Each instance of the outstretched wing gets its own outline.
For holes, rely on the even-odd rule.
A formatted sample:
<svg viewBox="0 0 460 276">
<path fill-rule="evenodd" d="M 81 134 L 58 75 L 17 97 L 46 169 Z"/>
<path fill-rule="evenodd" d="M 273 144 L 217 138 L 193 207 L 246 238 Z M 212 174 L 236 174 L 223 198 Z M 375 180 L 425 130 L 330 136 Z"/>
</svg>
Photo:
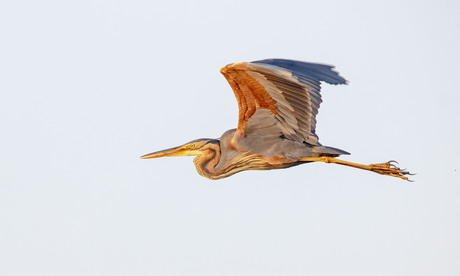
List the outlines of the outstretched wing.
<svg viewBox="0 0 460 276">
<path fill-rule="evenodd" d="M 318 138 L 315 133 L 316 123 L 316 117 L 321 102 L 320 83 L 322 81 L 332 84 L 346 84 L 346 80 L 333 70 L 334 66 L 280 59 L 269 59 L 245 63 L 241 62 L 228 65 L 220 69 L 235 93 L 239 109 L 239 117 L 236 135 L 244 137 L 248 134 L 255 134 L 260 137 L 269 136 L 278 137 L 282 135 L 291 140 L 313 144 L 317 144 Z"/>
</svg>

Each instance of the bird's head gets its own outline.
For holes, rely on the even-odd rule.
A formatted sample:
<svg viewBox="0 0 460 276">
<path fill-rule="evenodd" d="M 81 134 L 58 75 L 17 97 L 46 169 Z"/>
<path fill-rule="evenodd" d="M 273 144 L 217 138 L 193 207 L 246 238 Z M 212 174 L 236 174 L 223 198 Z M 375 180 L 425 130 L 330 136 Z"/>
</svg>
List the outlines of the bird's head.
<svg viewBox="0 0 460 276">
<path fill-rule="evenodd" d="M 163 157 L 168 156 L 196 156 L 200 155 L 204 152 L 211 147 L 219 146 L 219 140 L 213 139 L 209 139 L 201 138 L 203 139 L 198 139 L 177 147 L 170 148 L 168 149 L 155 152 L 141 156 L 142 159 L 146 159 Z"/>
</svg>

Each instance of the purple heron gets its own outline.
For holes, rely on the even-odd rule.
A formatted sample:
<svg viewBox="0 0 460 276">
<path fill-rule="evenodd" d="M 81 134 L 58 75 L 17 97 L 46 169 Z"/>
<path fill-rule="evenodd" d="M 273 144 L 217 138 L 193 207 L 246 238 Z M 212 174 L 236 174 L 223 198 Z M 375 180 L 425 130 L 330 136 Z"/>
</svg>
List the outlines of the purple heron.
<svg viewBox="0 0 460 276">
<path fill-rule="evenodd" d="M 331 84 L 347 84 L 346 80 L 333 70 L 334 66 L 281 59 L 269 59 L 250 62 L 240 62 L 224 66 L 220 71 L 228 81 L 236 97 L 239 110 L 238 127 L 227 131 L 218 139 L 198 139 L 180 146 L 144 155 L 144 159 L 168 156 L 196 156 L 194 163 L 199 174 L 210 179 L 220 179 L 245 170 L 264 170 L 285 168 L 316 161 L 343 165 L 366 170 L 407 180 L 410 173 L 397 167 L 395 161 L 377 164 L 363 165 L 336 159 L 339 155 L 348 155 L 349 153 L 340 149 L 321 145 L 315 132 L 316 124 L 316 117 L 321 102 L 320 87 L 320 82 L 325 82 Z"/>
</svg>

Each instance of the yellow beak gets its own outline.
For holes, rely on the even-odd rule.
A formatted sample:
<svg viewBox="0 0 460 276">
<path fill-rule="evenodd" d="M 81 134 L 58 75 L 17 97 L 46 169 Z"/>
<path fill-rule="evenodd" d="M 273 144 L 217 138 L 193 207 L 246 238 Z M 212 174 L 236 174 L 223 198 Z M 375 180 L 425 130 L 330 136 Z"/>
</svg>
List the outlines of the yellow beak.
<svg viewBox="0 0 460 276">
<path fill-rule="evenodd" d="M 188 144 L 168 149 L 151 153 L 141 156 L 142 159 L 146 159 L 163 157 L 170 156 L 181 156 L 196 155 L 196 154 L 193 149 L 190 148 L 189 144 Z"/>
</svg>

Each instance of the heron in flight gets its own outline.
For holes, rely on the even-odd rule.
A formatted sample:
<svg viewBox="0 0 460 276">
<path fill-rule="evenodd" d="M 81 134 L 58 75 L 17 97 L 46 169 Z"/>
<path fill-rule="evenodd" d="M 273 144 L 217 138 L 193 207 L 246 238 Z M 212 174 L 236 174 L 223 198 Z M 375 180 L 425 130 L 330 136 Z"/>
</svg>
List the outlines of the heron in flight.
<svg viewBox="0 0 460 276">
<path fill-rule="evenodd" d="M 286 168 L 306 163 L 315 162 L 333 163 L 366 170 L 407 180 L 409 172 L 396 166 L 395 160 L 384 163 L 365 165 L 345 161 L 335 158 L 341 155 L 349 155 L 346 151 L 320 144 L 315 131 L 316 127 L 316 117 L 321 102 L 320 83 L 325 82 L 331 84 L 347 84 L 346 80 L 333 70 L 334 66 L 281 59 L 268 59 L 250 62 L 240 62 L 224 66 L 220 71 L 227 80 L 234 92 L 238 105 L 239 115 L 237 128 L 226 131 L 219 139 L 197 139 L 180 146 L 144 155 L 140 158 L 146 159 L 170 156 L 196 156 L 194 163 L 199 174 L 210 179 L 219 179 L 227 177 L 244 170 L 264 170 Z"/>
</svg>

